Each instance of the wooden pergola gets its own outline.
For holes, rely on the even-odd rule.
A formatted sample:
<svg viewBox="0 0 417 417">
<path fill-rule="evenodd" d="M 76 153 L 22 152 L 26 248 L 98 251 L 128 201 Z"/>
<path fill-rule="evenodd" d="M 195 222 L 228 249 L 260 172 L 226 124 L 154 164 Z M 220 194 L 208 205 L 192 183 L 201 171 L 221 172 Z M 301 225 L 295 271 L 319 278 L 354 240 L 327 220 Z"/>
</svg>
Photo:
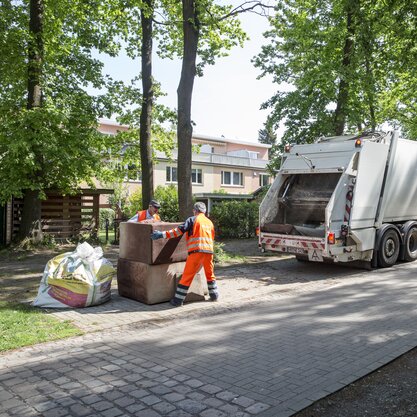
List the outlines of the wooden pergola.
<svg viewBox="0 0 417 417">
<path fill-rule="evenodd" d="M 47 199 L 42 201 L 41 208 L 41 215 L 42 231 L 46 234 L 58 239 L 65 239 L 77 237 L 83 232 L 87 232 L 93 235 L 97 235 L 99 224 L 99 199 L 101 194 L 113 194 L 113 189 L 82 189 L 79 194 L 71 195 L 64 195 L 52 190 L 46 192 Z M 20 228 L 21 214 L 23 207 L 23 199 L 13 198 L 4 208 L 3 244 L 9 244 Z"/>
</svg>

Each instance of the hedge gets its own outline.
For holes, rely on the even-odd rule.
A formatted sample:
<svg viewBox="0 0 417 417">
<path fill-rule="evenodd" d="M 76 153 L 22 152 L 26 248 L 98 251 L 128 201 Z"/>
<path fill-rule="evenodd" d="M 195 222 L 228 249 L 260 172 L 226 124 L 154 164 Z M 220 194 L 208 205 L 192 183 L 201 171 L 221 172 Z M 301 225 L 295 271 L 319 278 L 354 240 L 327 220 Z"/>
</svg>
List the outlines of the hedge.
<svg viewBox="0 0 417 417">
<path fill-rule="evenodd" d="M 111 228 L 113 227 L 113 223 L 115 216 L 115 212 L 113 209 L 109 208 L 104 208 L 99 210 L 99 228 L 104 231 L 105 227 L 106 219 L 110 220 L 109 221 L 109 227 Z"/>
<path fill-rule="evenodd" d="M 246 201 L 224 201 L 213 206 L 210 215 L 210 217 L 214 224 L 216 229 L 216 237 L 225 238 L 248 238 L 256 236 L 256 228 L 258 224 L 259 203 L 255 201 L 248 202 Z"/>
</svg>

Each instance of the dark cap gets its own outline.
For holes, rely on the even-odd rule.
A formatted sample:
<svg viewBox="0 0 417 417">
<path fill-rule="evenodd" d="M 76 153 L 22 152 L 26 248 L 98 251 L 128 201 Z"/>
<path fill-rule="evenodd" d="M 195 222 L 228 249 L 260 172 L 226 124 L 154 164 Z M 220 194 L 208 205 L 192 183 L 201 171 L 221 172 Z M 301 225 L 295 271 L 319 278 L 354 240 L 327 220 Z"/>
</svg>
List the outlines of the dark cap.
<svg viewBox="0 0 417 417">
<path fill-rule="evenodd" d="M 149 204 L 149 205 L 159 209 L 161 207 L 160 203 L 155 200 L 151 200 Z"/>
</svg>

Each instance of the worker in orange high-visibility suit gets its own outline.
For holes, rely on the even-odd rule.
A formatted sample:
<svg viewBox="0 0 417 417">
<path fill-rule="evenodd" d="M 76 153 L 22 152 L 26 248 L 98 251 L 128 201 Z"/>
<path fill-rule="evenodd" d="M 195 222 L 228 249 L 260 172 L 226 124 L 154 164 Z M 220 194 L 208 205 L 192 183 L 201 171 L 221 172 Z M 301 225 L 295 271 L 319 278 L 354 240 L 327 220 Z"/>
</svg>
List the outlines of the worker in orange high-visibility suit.
<svg viewBox="0 0 417 417">
<path fill-rule="evenodd" d="M 155 200 L 151 200 L 149 206 L 150 207 L 146 210 L 138 211 L 135 216 L 128 220 L 128 222 L 141 222 L 147 220 L 161 221 L 161 219 L 159 215 L 158 216 L 158 211 L 161 206 L 160 203 Z"/>
<path fill-rule="evenodd" d="M 171 230 L 162 232 L 160 231 L 155 231 L 150 235 L 153 240 L 161 238 L 169 239 L 180 236 L 186 232 L 186 236 L 188 255 L 183 274 L 179 282 L 174 297 L 170 300 L 171 305 L 178 307 L 183 305 L 185 299 L 190 286 L 197 272 L 203 267 L 205 272 L 208 286 L 210 299 L 217 302 L 219 297 L 214 271 L 213 257 L 214 249 L 214 227 L 212 222 L 205 216 L 206 210 L 205 204 L 201 202 L 197 202 L 194 206 L 193 210 L 194 216 L 190 217 L 181 225 Z"/>
</svg>

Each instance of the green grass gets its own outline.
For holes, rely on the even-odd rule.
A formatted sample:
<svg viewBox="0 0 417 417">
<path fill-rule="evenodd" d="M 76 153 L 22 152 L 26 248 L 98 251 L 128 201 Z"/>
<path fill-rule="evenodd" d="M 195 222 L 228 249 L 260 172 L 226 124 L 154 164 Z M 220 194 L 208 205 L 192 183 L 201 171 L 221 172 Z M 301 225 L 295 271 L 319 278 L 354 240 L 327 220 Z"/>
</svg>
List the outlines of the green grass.
<svg viewBox="0 0 417 417">
<path fill-rule="evenodd" d="M 103 244 L 112 244 L 114 241 L 114 231 L 113 229 L 109 229 L 108 236 L 108 240 L 106 243 L 106 231 L 104 230 L 99 230 L 98 233 L 98 238 L 100 243 Z"/>
<path fill-rule="evenodd" d="M 21 347 L 83 334 L 82 331 L 74 326 L 68 321 L 61 322 L 37 308 L 21 304 L 15 304 L 4 302 L 0 302 L 0 352 Z"/>
<path fill-rule="evenodd" d="M 223 248 L 224 247 L 224 243 L 216 242 L 214 244 L 214 262 L 220 264 L 225 263 L 242 262 L 245 260 L 245 256 L 233 254 L 225 251 Z"/>
</svg>

